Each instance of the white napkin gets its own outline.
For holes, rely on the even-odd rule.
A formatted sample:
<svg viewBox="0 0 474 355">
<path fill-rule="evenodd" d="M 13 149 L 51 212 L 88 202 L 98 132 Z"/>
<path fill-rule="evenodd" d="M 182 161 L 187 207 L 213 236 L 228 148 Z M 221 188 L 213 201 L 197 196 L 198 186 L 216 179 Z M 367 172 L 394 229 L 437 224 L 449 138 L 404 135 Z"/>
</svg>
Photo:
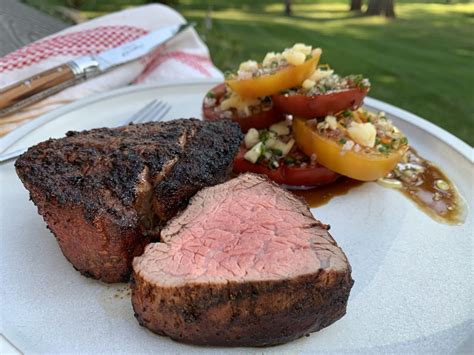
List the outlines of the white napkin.
<svg viewBox="0 0 474 355">
<path fill-rule="evenodd" d="M 0 88 L 4 87 L 83 55 L 95 54 L 135 39 L 159 28 L 187 22 L 180 14 L 166 5 L 154 4 L 130 9 L 111 14 L 71 27 L 33 43 L 5 56 L 0 58 Z M 64 90 L 16 113 L 0 119 L 0 135 L 4 135 L 19 125 L 67 103 L 96 93 L 108 91 L 131 84 L 136 84 L 167 81 L 175 79 L 204 78 L 223 78 L 222 73 L 213 65 L 207 48 L 194 29 L 189 29 L 155 52 L 138 61 L 124 65 L 97 77 Z"/>
</svg>

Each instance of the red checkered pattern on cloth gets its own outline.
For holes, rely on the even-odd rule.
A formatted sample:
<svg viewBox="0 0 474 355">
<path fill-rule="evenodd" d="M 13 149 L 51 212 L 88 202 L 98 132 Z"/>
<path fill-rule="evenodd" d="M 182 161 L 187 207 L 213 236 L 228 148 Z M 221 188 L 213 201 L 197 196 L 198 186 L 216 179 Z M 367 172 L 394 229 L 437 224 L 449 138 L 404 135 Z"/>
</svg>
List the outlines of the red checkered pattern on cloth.
<svg viewBox="0 0 474 355">
<path fill-rule="evenodd" d="M 175 60 L 180 62 L 194 69 L 202 74 L 207 77 L 212 77 L 212 73 L 205 67 L 213 64 L 212 63 L 209 58 L 205 56 L 186 53 L 182 51 L 174 51 L 170 52 L 164 53 L 159 53 L 148 59 L 146 63 L 146 68 L 138 78 L 133 83 L 140 83 L 144 81 L 148 76 L 151 73 L 162 64 L 167 61 L 171 60 Z"/>
<path fill-rule="evenodd" d="M 96 54 L 107 49 L 113 48 L 125 43 L 136 39 L 148 33 L 149 32 L 141 28 L 129 26 L 100 26 L 93 29 L 74 32 L 38 41 L 5 56 L 0 59 L 0 73 L 6 71 L 17 69 L 34 64 L 54 56 L 79 56 L 91 54 Z"/>
<path fill-rule="evenodd" d="M 159 4 L 155 4 L 127 9 L 114 13 L 68 28 L 56 34 L 31 44 L 0 59 L 0 89 L 81 56 L 95 54 L 136 39 L 150 32 L 168 26 L 182 24 L 186 20 L 178 13 L 169 7 Z M 0 122 L 0 136 L 7 133 L 19 125 L 74 100 L 133 84 L 161 83 L 166 81 L 189 80 L 195 78 L 216 78 L 223 79 L 223 75 L 211 62 L 207 48 L 194 30 L 190 29 L 141 60 L 128 63 L 117 67 L 104 74 L 68 88 L 18 112 L 2 118 Z"/>
</svg>

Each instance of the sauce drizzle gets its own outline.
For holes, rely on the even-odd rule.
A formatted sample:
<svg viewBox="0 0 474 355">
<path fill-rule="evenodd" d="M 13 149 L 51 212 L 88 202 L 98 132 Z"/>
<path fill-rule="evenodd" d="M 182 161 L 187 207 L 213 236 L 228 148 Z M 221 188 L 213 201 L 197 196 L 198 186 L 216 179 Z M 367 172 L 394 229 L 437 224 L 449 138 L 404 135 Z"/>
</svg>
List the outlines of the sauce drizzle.
<svg viewBox="0 0 474 355">
<path fill-rule="evenodd" d="M 395 169 L 384 178 L 378 181 L 381 185 L 398 189 L 407 197 L 411 200 L 424 212 L 436 221 L 447 224 L 456 225 L 464 223 L 467 213 L 466 203 L 459 193 L 456 187 L 440 169 L 431 162 L 421 157 L 414 148 L 410 148 L 404 156 L 402 161 L 397 165 Z"/>
<path fill-rule="evenodd" d="M 395 169 L 384 178 L 378 180 L 379 185 L 397 189 L 418 206 L 422 211 L 435 220 L 441 223 L 453 225 L 458 225 L 464 223 L 467 215 L 467 205 L 455 186 L 441 169 L 429 161 L 421 157 L 414 148 L 410 148 Z M 363 184 L 364 182 L 342 177 L 332 184 L 308 190 L 292 190 L 293 194 L 303 197 L 311 208 L 322 206 L 330 201 L 333 197 L 347 194 L 351 189 Z"/>
<path fill-rule="evenodd" d="M 312 189 L 306 190 L 292 190 L 293 193 L 304 198 L 309 206 L 312 208 L 321 206 L 329 202 L 333 197 L 347 194 L 351 189 L 361 185 L 365 182 L 355 180 L 345 177 L 341 177 L 333 183 L 327 185 Z"/>
</svg>

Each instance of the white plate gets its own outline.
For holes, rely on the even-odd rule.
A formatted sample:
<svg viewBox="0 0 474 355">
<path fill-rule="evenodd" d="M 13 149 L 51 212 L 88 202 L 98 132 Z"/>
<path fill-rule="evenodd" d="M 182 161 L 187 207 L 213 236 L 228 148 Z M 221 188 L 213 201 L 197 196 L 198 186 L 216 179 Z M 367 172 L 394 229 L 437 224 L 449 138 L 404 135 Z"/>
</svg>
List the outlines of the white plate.
<svg viewBox="0 0 474 355">
<path fill-rule="evenodd" d="M 269 348 L 243 348 L 225 349 L 229 353 L 259 353 L 368 352 L 457 352 L 470 349 L 472 344 L 473 288 L 473 223 L 471 212 L 462 226 L 448 226 L 437 223 L 421 212 L 401 194 L 368 182 L 345 195 L 335 198 L 326 205 L 312 210 L 316 217 L 332 226 L 332 234 L 347 255 L 352 265 L 355 283 L 350 297 L 346 316 L 326 329 L 285 345 Z M 125 284 L 108 285 L 83 277 L 66 261 L 15 173 L 13 163 L 1 165 L 0 218 L 1 237 L 0 260 L 1 332 L 22 352 L 147 353 L 190 353 L 197 354 L 222 353 L 224 349 L 203 348 L 180 344 L 154 334 L 139 326 L 134 318 Z M 0 140 L 0 150 L 13 150 L 48 138 L 61 136 L 68 130 L 79 130 L 111 124 L 123 119 L 153 99 L 159 98 L 174 106 L 167 118 L 200 116 L 201 98 L 215 82 L 194 82 L 127 88 L 80 101 L 46 115 Z M 455 137 L 426 121 L 407 112 L 368 97 L 365 104 L 368 108 L 385 111 L 408 136 L 411 144 L 425 157 L 439 164 L 455 182 L 471 209 L 473 204 L 472 149 Z"/>
</svg>

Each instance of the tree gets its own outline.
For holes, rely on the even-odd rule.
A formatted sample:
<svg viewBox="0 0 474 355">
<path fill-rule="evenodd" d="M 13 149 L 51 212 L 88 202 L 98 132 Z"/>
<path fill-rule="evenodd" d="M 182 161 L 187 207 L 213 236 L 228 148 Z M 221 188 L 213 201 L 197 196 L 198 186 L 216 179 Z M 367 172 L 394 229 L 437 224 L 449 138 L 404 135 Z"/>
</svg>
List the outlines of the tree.
<svg viewBox="0 0 474 355">
<path fill-rule="evenodd" d="M 291 16 L 292 11 L 291 8 L 291 0 L 285 0 L 285 15 L 290 16 Z"/>
<path fill-rule="evenodd" d="M 368 15 L 384 15 L 387 17 L 395 17 L 395 9 L 394 11 L 395 4 L 395 0 L 369 0 L 368 7 L 366 13 Z"/>
<path fill-rule="evenodd" d="M 350 7 L 350 11 L 361 11 L 362 5 L 362 0 L 351 0 Z"/>
</svg>

